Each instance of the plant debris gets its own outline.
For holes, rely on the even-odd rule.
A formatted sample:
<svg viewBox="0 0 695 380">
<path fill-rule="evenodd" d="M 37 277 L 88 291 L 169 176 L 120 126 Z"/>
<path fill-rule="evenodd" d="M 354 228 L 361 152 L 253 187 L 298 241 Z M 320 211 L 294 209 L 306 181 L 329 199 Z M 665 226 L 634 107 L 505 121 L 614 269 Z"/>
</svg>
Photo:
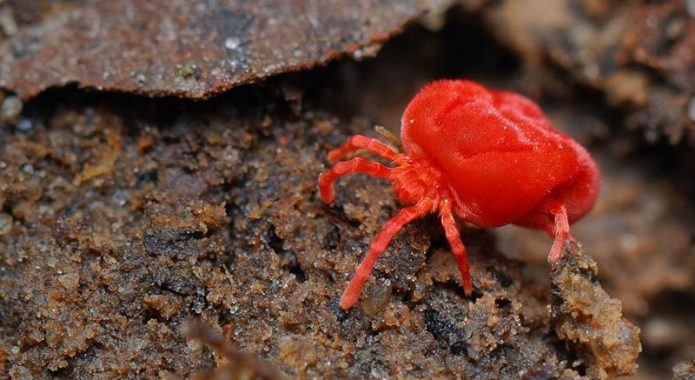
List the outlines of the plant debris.
<svg viewBox="0 0 695 380">
<path fill-rule="evenodd" d="M 575 246 L 568 250 L 563 258 L 552 264 L 551 281 L 553 299 L 552 312 L 555 328 L 559 338 L 577 346 L 579 354 L 589 362 L 588 375 L 603 378 L 630 375 L 636 371 L 636 360 L 642 349 L 640 342 L 639 329 L 623 317 L 621 303 L 617 300 L 608 296 L 596 279 L 597 269 L 596 263 L 588 257 L 583 255 L 578 247 Z"/>
<path fill-rule="evenodd" d="M 205 326 L 198 322 L 191 322 L 186 325 L 186 335 L 203 343 L 214 350 L 221 358 L 217 365 L 217 370 L 204 374 L 198 374 L 192 378 L 198 380 L 220 380 L 251 379 L 282 380 L 288 378 L 272 364 L 260 361 L 242 351 L 235 345 L 230 340 L 229 336 L 215 333 L 211 328 Z M 231 327 L 225 330 L 231 333 Z"/>
</svg>

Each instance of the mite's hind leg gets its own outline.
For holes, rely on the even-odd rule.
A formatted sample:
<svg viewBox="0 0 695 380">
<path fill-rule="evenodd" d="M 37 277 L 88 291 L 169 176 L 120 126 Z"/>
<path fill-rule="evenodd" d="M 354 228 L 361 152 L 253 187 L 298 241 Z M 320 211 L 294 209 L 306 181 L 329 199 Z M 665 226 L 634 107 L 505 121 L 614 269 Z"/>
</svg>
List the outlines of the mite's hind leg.
<svg viewBox="0 0 695 380">
<path fill-rule="evenodd" d="M 569 234 L 569 222 L 566 207 L 561 204 L 554 204 L 549 207 L 549 211 L 553 217 L 554 220 L 552 228 L 548 232 L 554 239 L 548 258 L 548 262 L 553 262 L 561 258 L 563 246 L 566 239 L 575 240 Z"/>
<path fill-rule="evenodd" d="M 456 223 L 450 207 L 445 207 L 441 213 L 441 223 L 444 229 L 446 237 L 449 243 L 455 258 L 459 270 L 461 274 L 463 288 L 466 295 L 470 296 L 472 292 L 472 288 L 470 276 L 470 271 L 466 249 L 463 243 L 462 243 Z"/>
</svg>

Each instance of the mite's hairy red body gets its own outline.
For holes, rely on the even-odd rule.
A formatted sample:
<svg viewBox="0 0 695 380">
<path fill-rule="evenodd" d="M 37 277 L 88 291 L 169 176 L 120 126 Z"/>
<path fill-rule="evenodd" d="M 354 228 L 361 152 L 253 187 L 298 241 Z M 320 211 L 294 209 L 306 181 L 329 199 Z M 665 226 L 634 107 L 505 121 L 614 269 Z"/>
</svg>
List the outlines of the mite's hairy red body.
<svg viewBox="0 0 695 380">
<path fill-rule="evenodd" d="M 415 205 L 403 209 L 387 223 L 375 240 L 341 299 L 341 307 L 347 309 L 353 305 L 376 260 L 399 230 L 409 221 L 437 211 L 461 273 L 464 290 L 469 295 L 472 290 L 466 252 L 459 235 L 453 215 L 479 227 L 493 227 L 511 224 L 544 230 L 555 239 L 549 255 L 550 262 L 560 257 L 563 241 L 569 237 L 569 224 L 585 215 L 593 206 L 599 190 L 599 171 L 587 151 L 569 137 L 556 131 L 537 105 L 523 96 L 503 91 L 489 90 L 474 82 L 462 80 L 442 80 L 427 85 L 414 97 L 403 114 L 401 132 L 404 154 L 399 154 L 391 147 L 371 138 L 358 135 L 352 137 L 342 147 L 329 152 L 329 160 L 337 160 L 353 151 L 364 149 L 393 162 L 391 167 L 357 157 L 338 163 L 319 177 L 319 190 L 324 201 L 331 202 L 334 196 L 332 184 L 338 177 L 351 173 L 366 173 L 393 181 L 395 192 L 401 202 Z"/>
</svg>

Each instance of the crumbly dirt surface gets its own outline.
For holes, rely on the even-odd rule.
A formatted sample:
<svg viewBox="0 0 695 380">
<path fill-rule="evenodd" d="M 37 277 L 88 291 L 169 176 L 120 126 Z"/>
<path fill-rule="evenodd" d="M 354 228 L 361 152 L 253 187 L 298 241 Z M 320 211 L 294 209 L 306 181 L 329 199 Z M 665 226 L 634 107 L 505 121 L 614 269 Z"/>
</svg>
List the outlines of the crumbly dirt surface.
<svg viewBox="0 0 695 380">
<path fill-rule="evenodd" d="M 569 245 L 565 249 L 583 256 L 569 256 L 553 268 L 544 261 L 551 242 L 539 232 L 518 229 L 486 230 L 460 225 L 471 258 L 474 295 L 467 298 L 460 289 L 458 272 L 436 217 L 429 217 L 406 226 L 380 258 L 356 308 L 345 313 L 337 300 L 376 233 L 400 207 L 386 182 L 357 174 L 336 182 L 337 198 L 330 206 L 320 202 L 316 187 L 317 174 L 327 167 L 324 154 L 355 132 L 375 136 L 375 122 L 397 133 L 400 112 L 421 84 L 438 77 L 467 77 L 494 86 L 535 94 L 523 53 L 500 46 L 485 14 L 487 7 L 472 4 L 426 21 L 437 32 L 415 25 L 388 43 L 375 60 L 359 63 L 343 60 L 323 69 L 273 78 L 257 85 L 240 87 L 206 102 L 54 89 L 26 103 L 9 91 L 0 96 L 0 377 L 71 378 L 240 378 L 250 374 L 264 378 L 386 378 L 398 375 L 414 378 L 572 378 L 613 377 L 635 371 L 637 379 L 688 378 L 695 355 L 695 330 L 689 320 L 695 307 L 693 217 L 687 157 L 679 148 L 642 145 L 643 135 L 625 133 L 624 114 L 610 113 L 593 94 L 551 76 L 542 84 L 564 88 L 543 104 L 555 123 L 591 149 L 603 167 L 603 193 L 595 211 L 572 229 L 584 249 Z M 9 2 L 26 17 L 16 20 L 19 29 L 53 17 Z M 55 2 L 50 12 L 81 6 L 82 2 Z"/>
<path fill-rule="evenodd" d="M 408 226 L 379 262 L 358 308 L 346 313 L 337 306 L 338 295 L 376 232 L 399 207 L 385 183 L 358 176 L 344 180 L 334 205 L 322 205 L 316 194 L 316 175 L 324 167 L 323 154 L 354 131 L 369 130 L 369 124 L 341 120 L 328 111 L 306 107 L 294 115 L 273 92 L 250 89 L 210 104 L 183 107 L 170 121 L 142 120 L 135 104 L 125 117 L 125 108 L 83 104 L 84 99 L 55 110 L 55 115 L 27 132 L 4 129 L 3 209 L 13 222 L 2 238 L 3 266 L 3 339 L 8 343 L 4 372 L 13 377 L 32 374 L 74 377 L 156 376 L 167 371 L 184 377 L 214 363 L 210 350 L 188 343 L 181 331 L 182 322 L 195 317 L 213 326 L 229 326 L 229 337 L 245 351 L 269 361 L 290 375 L 351 377 L 407 375 L 415 377 L 452 376 L 491 378 L 529 372 L 579 374 L 569 366 L 568 353 L 550 327 L 546 295 L 526 286 L 520 265 L 496 254 L 492 238 L 485 231 L 463 230 L 469 250 L 476 293 L 473 298 L 462 297 L 453 260 L 435 223 L 424 221 Z"/>
</svg>

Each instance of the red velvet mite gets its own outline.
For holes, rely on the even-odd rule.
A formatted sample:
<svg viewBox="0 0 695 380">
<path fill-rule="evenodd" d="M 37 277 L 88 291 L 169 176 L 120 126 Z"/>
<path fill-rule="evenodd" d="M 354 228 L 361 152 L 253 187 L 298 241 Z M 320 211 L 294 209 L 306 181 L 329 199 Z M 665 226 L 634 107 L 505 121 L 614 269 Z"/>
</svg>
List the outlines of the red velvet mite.
<svg viewBox="0 0 695 380">
<path fill-rule="evenodd" d="M 405 224 L 430 213 L 437 212 L 461 274 L 463 287 L 468 296 L 472 291 L 466 250 L 461 240 L 454 217 L 480 227 L 497 227 L 512 223 L 517 225 L 546 231 L 554 241 L 548 257 L 551 262 L 560 259 L 564 240 L 570 238 L 569 225 L 583 216 L 593 207 L 599 191 L 599 172 L 588 152 L 571 138 L 558 132 L 534 102 L 518 94 L 488 89 L 474 82 L 465 80 L 440 80 L 427 85 L 411 100 L 402 117 L 401 136 L 404 154 L 373 138 L 360 135 L 351 136 L 343 146 L 328 153 L 328 160 L 335 161 L 361 148 L 393 163 L 391 167 L 358 157 L 337 163 L 318 177 L 321 198 L 328 203 L 334 199 L 333 181 L 349 173 L 364 173 L 390 180 L 400 202 L 411 205 L 400 210 L 384 227 L 375 239 L 340 300 L 340 305 L 344 310 L 353 306 L 378 257 Z"/>
</svg>

